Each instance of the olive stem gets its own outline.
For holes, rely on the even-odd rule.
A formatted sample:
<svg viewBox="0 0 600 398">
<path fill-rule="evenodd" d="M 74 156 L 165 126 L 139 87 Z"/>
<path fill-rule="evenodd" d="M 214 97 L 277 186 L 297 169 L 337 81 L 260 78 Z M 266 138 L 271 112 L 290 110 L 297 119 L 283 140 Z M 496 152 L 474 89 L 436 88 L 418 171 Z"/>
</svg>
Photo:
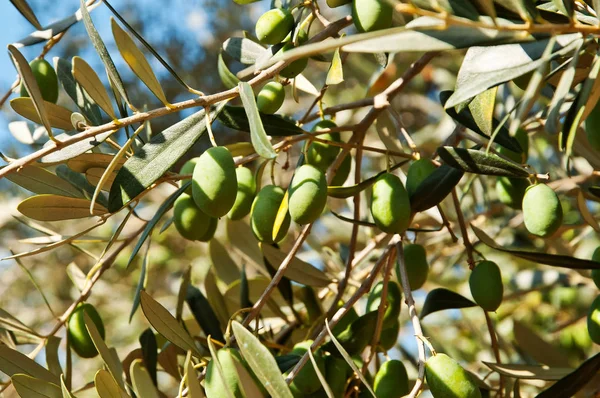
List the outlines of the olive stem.
<svg viewBox="0 0 600 398">
<path fill-rule="evenodd" d="M 493 324 L 491 318 L 486 310 L 482 309 L 485 315 L 486 321 L 487 326 L 489 333 L 494 354 L 497 363 L 501 365 L 501 360 L 498 342 Z M 499 386 L 497 397 L 503 398 L 504 380 L 504 376 L 500 373 Z"/>
<path fill-rule="evenodd" d="M 473 254 L 473 246 L 469 239 L 466 225 L 463 213 L 461 209 L 457 194 L 456 189 L 452 189 L 452 195 L 453 201 L 457 216 L 458 221 L 463 239 L 463 243 L 465 247 L 467 256 L 467 261 L 470 269 L 472 269 L 475 265 Z"/>
<path fill-rule="evenodd" d="M 408 396 L 409 398 L 413 398 L 418 395 L 423 386 L 425 373 L 425 364 L 426 360 L 425 355 L 425 348 L 423 332 L 420 323 L 418 315 L 416 311 L 414 299 L 411 290 L 405 263 L 403 245 L 401 240 L 396 243 L 397 259 L 399 264 L 400 280 L 405 297 L 405 303 L 407 304 L 416 340 L 419 360 L 418 367 L 418 376 L 413 388 Z"/>
</svg>

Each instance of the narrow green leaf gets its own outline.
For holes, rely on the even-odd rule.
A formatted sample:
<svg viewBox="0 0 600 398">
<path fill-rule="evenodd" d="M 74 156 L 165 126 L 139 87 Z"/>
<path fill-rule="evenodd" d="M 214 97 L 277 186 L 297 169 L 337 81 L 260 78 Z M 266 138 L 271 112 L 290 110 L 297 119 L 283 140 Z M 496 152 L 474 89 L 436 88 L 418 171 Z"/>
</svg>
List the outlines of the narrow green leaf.
<svg viewBox="0 0 600 398">
<path fill-rule="evenodd" d="M 61 342 L 61 338 L 54 336 L 50 336 L 47 340 L 45 346 L 45 351 L 46 361 L 48 368 L 52 373 L 58 377 L 62 375 L 63 371 L 59 359 L 59 346 Z"/>
<path fill-rule="evenodd" d="M 117 131 L 116 129 L 96 135 L 94 138 L 87 139 L 71 144 L 60 149 L 41 158 L 41 163 L 48 163 L 52 164 L 56 163 L 60 163 L 75 157 L 93 149 L 100 144 Z M 65 133 L 55 136 L 56 141 L 63 141 L 72 137 L 70 134 Z M 44 147 L 53 146 L 56 144 L 49 142 L 44 145 Z"/>
<path fill-rule="evenodd" d="M 219 321 L 219 324 L 222 329 L 226 328 L 230 317 L 225 300 L 218 286 L 214 273 L 210 270 L 206 275 L 204 282 L 204 286 L 206 294 L 207 299 L 214 311 Z"/>
<path fill-rule="evenodd" d="M 190 264 L 186 269 L 182 276 L 181 275 L 181 280 L 178 293 L 176 307 L 176 313 L 175 317 L 178 322 L 182 322 L 185 299 L 187 295 L 188 289 L 191 283 L 191 276 L 192 268 Z"/>
<path fill-rule="evenodd" d="M 141 298 L 141 292 L 146 289 L 148 279 L 147 276 L 148 260 L 148 256 L 150 249 L 150 245 L 151 241 L 148 241 L 147 249 L 143 259 L 140 274 L 137 285 L 133 300 L 132 307 L 129 318 L 130 323 L 139 306 Z M 130 260 L 134 258 L 133 253 L 131 258 L 130 256 Z M 142 242 L 142 237 L 140 237 L 139 244 L 141 240 Z M 131 262 L 128 262 L 127 268 L 128 267 Z M 143 240 L 145 241 L 145 237 Z"/>
<path fill-rule="evenodd" d="M 185 350 L 191 350 L 194 354 L 198 354 L 198 351 L 192 338 L 187 332 L 165 308 L 144 291 L 141 291 L 141 307 L 146 317 L 152 326 L 162 335 L 168 340 L 179 347 Z"/>
<path fill-rule="evenodd" d="M 96 29 L 90 16 L 84 0 L 80 0 L 80 4 L 83 21 L 87 32 L 96 51 L 100 57 L 106 69 L 107 74 L 111 83 L 126 102 L 129 103 L 129 98 L 125 89 L 121 78 L 104 43 Z"/>
<path fill-rule="evenodd" d="M 56 195 L 44 194 L 42 195 L 36 195 L 28 198 L 19 203 L 17 210 L 27 217 L 39 221 L 55 221 L 85 218 L 107 214 L 109 210 L 98 204 L 91 215 L 89 206 L 91 202 L 87 199 L 77 198 Z"/>
<path fill-rule="evenodd" d="M 111 100 L 107 91 L 99 77 L 89 64 L 83 59 L 77 56 L 72 59 L 72 68 L 71 73 L 74 78 L 83 88 L 93 100 L 107 115 L 113 119 L 117 119 L 113 109 L 113 106 Z"/>
<path fill-rule="evenodd" d="M 142 360 L 136 358 L 131 364 L 130 369 L 130 373 L 134 390 L 138 397 L 159 398 L 159 394 L 155 387 L 151 378 L 147 370 L 143 365 Z"/>
<path fill-rule="evenodd" d="M 102 117 L 99 106 L 95 102 L 89 94 L 75 79 L 72 73 L 72 68 L 71 63 L 64 59 L 55 56 L 54 63 L 58 78 L 65 91 L 75 103 L 83 115 L 90 121 L 92 125 L 98 125 L 102 124 Z"/>
<path fill-rule="evenodd" d="M 550 104 L 548 107 L 548 115 L 546 121 L 545 129 L 551 134 L 555 134 L 559 132 L 560 128 L 561 108 L 570 90 L 575 77 L 576 71 L 580 53 L 580 47 L 574 53 L 572 59 L 564 70 L 560 79 L 559 83 L 556 88 Z"/>
<path fill-rule="evenodd" d="M 276 361 L 273 356 L 265 346 L 249 331 L 237 321 L 232 321 L 232 331 L 239 345 L 241 353 L 254 373 L 273 398 L 293 398 L 292 394 L 280 372 Z"/>
<path fill-rule="evenodd" d="M 240 95 L 248 120 L 250 126 L 251 140 L 257 154 L 266 159 L 273 159 L 277 157 L 277 153 L 275 152 L 264 128 L 260 116 L 252 88 L 247 82 L 240 82 L 238 85 Z"/>
<path fill-rule="evenodd" d="M 33 360 L 23 354 L 4 345 L 0 345 L 0 371 L 11 377 L 16 374 L 25 374 L 44 381 L 52 383 L 59 383 L 59 378 Z"/>
<path fill-rule="evenodd" d="M 472 101 L 468 104 L 468 108 L 477 126 L 488 135 L 492 134 L 494 130 L 494 114 L 496 99 L 498 88 L 494 87 L 485 91 L 482 93 L 474 97 Z"/>
<path fill-rule="evenodd" d="M 218 383 L 223 387 L 225 391 L 221 393 L 226 396 L 222 398 L 235 398 L 233 393 L 230 388 L 226 380 L 227 380 L 223 367 L 219 360 L 216 349 L 212 340 L 212 336 L 209 335 L 207 341 L 211 357 L 211 361 L 213 362 L 214 369 L 216 369 L 216 375 L 213 374 L 212 377 L 217 377 L 220 379 Z M 228 369 L 228 371 L 235 371 L 235 369 Z"/>
<path fill-rule="evenodd" d="M 459 294 L 443 288 L 437 288 L 428 293 L 420 315 L 421 320 L 431 313 L 448 309 L 455 309 L 475 307 L 477 304 Z"/>
<path fill-rule="evenodd" d="M 354 185 L 350 186 L 328 186 L 328 196 L 342 199 L 352 197 L 358 193 L 363 191 L 368 188 L 373 184 L 374 184 L 378 177 L 384 174 L 395 170 L 400 167 L 409 162 L 409 160 L 405 160 L 389 168 L 389 170 L 384 170 L 373 176 Z"/>
<path fill-rule="evenodd" d="M 37 194 L 52 194 L 64 196 L 68 196 L 78 198 L 83 198 L 84 196 L 81 191 L 68 182 L 51 172 L 41 167 L 32 165 L 20 168 L 17 172 L 9 174 L 5 177 L 9 180 L 25 189 Z"/>
<path fill-rule="evenodd" d="M 194 317 L 204 332 L 206 336 L 210 335 L 215 340 L 225 343 L 225 339 L 219 324 L 219 321 L 209 302 L 199 289 L 196 288 L 188 284 L 186 297 L 185 299 Z"/>
<path fill-rule="evenodd" d="M 227 248 L 217 239 L 213 238 L 209 243 L 209 252 L 213 268 L 220 279 L 227 284 L 230 284 L 239 278 L 239 268 L 230 255 L 231 249 Z"/>
<path fill-rule="evenodd" d="M 19 396 L 29 398 L 62 398 L 62 393 L 61 389 L 58 385 L 23 374 L 16 374 L 11 377 L 12 383 Z"/>
<path fill-rule="evenodd" d="M 109 197 L 109 208 L 111 212 L 119 209 L 142 193 L 166 172 L 187 152 L 206 130 L 206 122 L 205 111 L 201 110 L 157 134 L 151 140 L 136 151 L 132 157 L 128 159 L 119 171 L 112 185 Z M 216 109 L 211 112 L 209 118 L 211 123 L 224 105 L 220 104 Z"/>
<path fill-rule="evenodd" d="M 33 11 L 29 5 L 26 0 L 10 0 L 14 7 L 18 10 L 21 15 L 29 21 L 32 26 L 34 26 L 38 31 L 43 29 Z"/>
<path fill-rule="evenodd" d="M 410 198 L 411 207 L 414 212 L 424 211 L 440 203 L 454 188 L 460 181 L 464 173 L 463 171 L 449 166 L 443 163 L 419 185 Z"/>
<path fill-rule="evenodd" d="M 477 20 L 480 14 L 471 1 L 455 0 L 438 0 L 434 1 L 426 0 L 412 0 L 412 3 L 418 7 L 432 11 L 442 12 L 443 11 L 451 15 L 455 15 L 473 20 Z"/>
<path fill-rule="evenodd" d="M 533 21 L 537 19 L 539 15 L 535 2 L 531 0 L 494 0 L 499 4 L 509 10 L 515 13 L 525 21 Z"/>
<path fill-rule="evenodd" d="M 222 52 L 220 52 L 218 58 L 218 73 L 222 83 L 228 89 L 236 87 L 240 81 L 229 69 L 223 59 Z"/>
<path fill-rule="evenodd" d="M 319 287 L 323 287 L 327 286 L 331 283 L 331 279 L 322 271 L 316 268 L 310 264 L 296 257 L 293 257 L 284 275 L 291 280 L 295 282 L 310 286 Z M 263 254 L 266 259 L 270 263 L 277 269 L 286 257 L 286 253 L 270 245 L 262 244 L 262 250 Z"/>
<path fill-rule="evenodd" d="M 575 396 L 577 392 L 587 384 L 600 370 L 600 354 L 597 354 L 587 360 L 571 373 L 560 380 L 553 385 L 536 396 L 536 398 L 570 397 Z"/>
<path fill-rule="evenodd" d="M 550 367 L 546 365 L 534 365 L 512 364 L 507 364 L 493 363 L 481 361 L 487 366 L 494 371 L 502 375 L 514 378 L 528 380 L 544 380 L 553 381 L 558 380 L 571 373 L 575 369 L 569 368 L 564 368 Z"/>
<path fill-rule="evenodd" d="M 197 375 L 191 360 L 187 362 L 185 374 L 186 383 L 188 387 L 189 393 L 189 398 L 205 398 L 205 395 L 199 380 L 198 381 Z"/>
<path fill-rule="evenodd" d="M 84 318 L 85 326 L 94 344 L 112 377 L 122 390 L 125 390 L 125 386 L 123 380 L 122 370 L 120 361 L 112 355 L 111 351 L 100 334 L 95 324 L 85 310 L 84 312 Z"/>
<path fill-rule="evenodd" d="M 246 38 L 233 37 L 226 40 L 222 45 L 223 50 L 233 58 L 241 63 L 249 65 L 253 64 L 268 51 L 261 45 L 251 40 Z"/>
<path fill-rule="evenodd" d="M 505 248 L 499 245 L 491 238 L 480 229 L 472 225 L 470 226 L 480 241 L 493 249 L 508 253 L 514 256 L 538 263 L 557 267 L 561 267 L 573 269 L 600 269 L 600 262 L 576 258 L 564 255 L 558 255 L 510 249 Z"/>
<path fill-rule="evenodd" d="M 262 123 L 267 135 L 274 136 L 289 136 L 303 134 L 304 132 L 301 128 L 296 125 L 293 120 L 284 118 L 278 115 L 272 115 L 260 114 L 260 116 Z M 223 110 L 218 116 L 219 121 L 230 128 L 247 132 L 250 132 L 250 124 L 246 112 L 243 107 L 225 106 Z"/>
<path fill-rule="evenodd" d="M 462 171 L 476 174 L 511 177 L 518 178 L 528 178 L 530 174 L 526 169 L 497 155 L 483 151 L 446 146 L 438 148 L 437 152 L 441 159 L 447 164 L 452 167 Z"/>
<path fill-rule="evenodd" d="M 326 81 L 326 85 L 335 85 L 339 84 L 344 81 L 343 72 L 343 66 L 340 55 L 340 50 L 339 48 L 335 50 L 331 64 L 327 74 Z"/>
</svg>

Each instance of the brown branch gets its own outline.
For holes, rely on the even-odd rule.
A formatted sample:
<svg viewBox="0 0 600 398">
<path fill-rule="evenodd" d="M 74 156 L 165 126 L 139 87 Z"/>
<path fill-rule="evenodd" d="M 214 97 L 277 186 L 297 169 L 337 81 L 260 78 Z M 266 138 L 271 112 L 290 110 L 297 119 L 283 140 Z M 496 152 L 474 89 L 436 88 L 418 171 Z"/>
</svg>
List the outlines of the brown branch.
<svg viewBox="0 0 600 398">
<path fill-rule="evenodd" d="M 501 360 L 498 342 L 495 330 L 491 319 L 488 312 L 486 310 L 482 309 L 485 315 L 486 322 L 489 333 L 494 354 L 496 361 L 496 363 L 501 364 Z M 503 398 L 504 382 L 504 377 L 501 373 L 500 375 L 499 388 L 497 397 Z"/>
</svg>

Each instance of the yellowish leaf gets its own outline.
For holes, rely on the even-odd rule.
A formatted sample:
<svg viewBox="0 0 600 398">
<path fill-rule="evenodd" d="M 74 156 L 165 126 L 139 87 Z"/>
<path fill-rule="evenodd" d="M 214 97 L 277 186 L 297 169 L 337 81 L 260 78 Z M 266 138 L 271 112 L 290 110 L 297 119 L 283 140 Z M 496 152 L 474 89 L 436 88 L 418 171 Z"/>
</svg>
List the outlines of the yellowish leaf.
<svg viewBox="0 0 600 398">
<path fill-rule="evenodd" d="M 79 173 L 85 173 L 88 169 L 93 168 L 106 168 L 110 164 L 114 157 L 114 155 L 99 153 L 85 153 L 75 157 L 71 159 L 67 162 L 67 166 L 72 170 Z M 120 159 L 118 169 L 124 162 L 125 164 L 126 159 Z"/>
<path fill-rule="evenodd" d="M 158 398 L 159 396 L 157 391 L 149 374 L 143 364 L 141 359 L 135 359 L 131 364 L 130 369 L 130 373 L 134 390 L 139 397 Z"/>
<path fill-rule="evenodd" d="M 94 384 L 99 397 L 102 398 L 122 398 L 127 396 L 120 388 L 108 371 L 101 369 L 95 375 L 94 380 Z"/>
<path fill-rule="evenodd" d="M 107 91 L 96 73 L 86 61 L 77 56 L 73 58 L 72 73 L 77 82 L 85 89 L 90 96 L 111 118 L 116 119 L 112 104 Z"/>
<path fill-rule="evenodd" d="M 60 387 L 55 384 L 23 374 L 14 374 L 11 378 L 13 384 L 20 397 L 29 398 L 62 398 L 62 392 Z"/>
<path fill-rule="evenodd" d="M 94 186 L 98 186 L 99 183 L 106 169 L 98 167 L 93 167 L 86 170 L 85 175 L 88 182 Z M 102 190 L 109 191 L 116 176 L 116 172 L 113 172 L 108 175 L 106 180 L 103 185 Z"/>
<path fill-rule="evenodd" d="M 197 375 L 195 370 L 191 361 L 188 360 L 186 370 L 186 378 L 189 394 L 187 395 L 191 398 L 205 398 L 205 395 L 200 384 L 199 380 L 197 379 Z"/>
<path fill-rule="evenodd" d="M 289 190 L 286 190 L 284 197 L 281 203 L 276 216 L 273 227 L 272 236 L 273 241 L 277 241 L 277 237 L 281 228 L 281 227 L 285 220 L 288 213 L 288 202 Z"/>
<path fill-rule="evenodd" d="M 144 55 L 139 49 L 128 33 L 123 30 L 113 18 L 111 18 L 111 23 L 113 35 L 118 48 L 122 56 L 132 70 L 164 105 L 169 105 L 161 86 Z"/>
<path fill-rule="evenodd" d="M 117 384 L 120 389 L 124 391 L 125 387 L 123 380 L 122 373 L 121 364 L 118 358 L 115 358 L 100 334 L 95 324 L 85 311 L 83 316 L 85 325 L 93 342 L 93 343 L 109 371 L 112 379 Z"/>
<path fill-rule="evenodd" d="M 89 209 L 90 201 L 86 199 L 76 198 L 48 194 L 46 195 L 36 195 L 24 200 L 17 206 L 17 210 L 27 217 L 33 219 L 40 221 L 55 221 L 73 219 L 86 218 L 91 216 Z M 97 205 L 94 210 L 94 215 L 99 216 L 108 213 L 108 210 L 102 206 Z"/>
<path fill-rule="evenodd" d="M 24 97 L 11 99 L 10 104 L 12 109 L 21 116 L 38 124 L 43 124 L 48 123 L 47 129 L 52 127 L 68 131 L 75 130 L 71 122 L 71 111 L 63 107 L 44 100 L 39 100 L 43 103 L 45 115 L 45 120 L 40 119 L 38 109 L 36 109 L 36 104 L 32 98 Z"/>
</svg>

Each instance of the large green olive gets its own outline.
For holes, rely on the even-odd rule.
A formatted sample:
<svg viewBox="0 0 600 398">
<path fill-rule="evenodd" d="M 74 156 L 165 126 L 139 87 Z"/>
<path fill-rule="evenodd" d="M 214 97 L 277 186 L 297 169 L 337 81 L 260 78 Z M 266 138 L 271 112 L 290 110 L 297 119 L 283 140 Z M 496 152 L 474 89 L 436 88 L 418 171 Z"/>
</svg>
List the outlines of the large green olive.
<svg viewBox="0 0 600 398">
<path fill-rule="evenodd" d="M 189 160 L 185 163 L 184 164 L 180 170 L 179 174 L 184 175 L 193 174 L 193 172 L 199 158 L 197 157 L 196 157 Z M 192 194 L 192 186 L 190 185 L 185 191 L 185 193 L 191 196 Z M 180 181 L 180 187 L 184 182 L 186 181 Z"/>
<path fill-rule="evenodd" d="M 293 61 L 279 72 L 279 75 L 286 78 L 293 78 L 300 74 L 306 67 L 308 63 L 308 58 L 304 57 L 306 58 L 301 58 Z M 281 48 L 280 52 L 284 53 L 294 48 L 293 43 L 287 43 Z"/>
<path fill-rule="evenodd" d="M 188 194 L 183 194 L 175 201 L 174 208 L 174 214 L 173 221 L 177 230 L 181 236 L 189 240 L 203 240 L 210 232 L 210 228 L 212 225 L 211 217 L 207 215 L 201 210 L 198 207 L 192 198 Z"/>
<path fill-rule="evenodd" d="M 420 184 L 432 173 L 436 170 L 436 167 L 430 159 L 422 158 L 410 164 L 407 172 L 406 187 L 409 196 L 412 196 L 415 192 Z"/>
<path fill-rule="evenodd" d="M 415 244 L 409 244 L 404 246 L 404 258 L 408 280 L 411 288 L 411 290 L 416 290 L 421 288 L 427 280 L 429 269 L 425 248 L 421 245 Z M 399 280 L 400 280 L 400 274 L 399 263 L 396 263 L 396 273 Z"/>
<path fill-rule="evenodd" d="M 293 28 L 294 22 L 293 16 L 291 14 L 288 10 L 276 8 L 265 12 L 258 20 L 255 26 L 255 32 L 258 39 L 261 43 L 266 44 L 274 45 L 282 42 Z"/>
<path fill-rule="evenodd" d="M 344 359 L 333 356 L 327 356 L 325 360 L 326 364 L 326 380 L 335 398 L 343 398 L 346 388 L 347 379 L 352 374 L 352 370 Z"/>
<path fill-rule="evenodd" d="M 517 210 L 521 209 L 524 195 L 529 183 L 527 179 L 504 177 L 499 177 L 496 183 L 496 192 L 500 201 L 510 207 Z"/>
<path fill-rule="evenodd" d="M 212 217 L 221 217 L 228 213 L 235 203 L 237 190 L 237 180 L 235 163 L 231 154 L 227 148 L 223 147 L 211 147 L 200 156 L 194 169 L 192 184 L 192 189 L 194 201 L 203 212 Z"/>
<path fill-rule="evenodd" d="M 600 290 L 600 269 L 593 269 L 591 273 L 593 281 Z M 592 261 L 595 261 L 600 263 L 600 247 L 599 247 L 597 248 L 596 248 L 592 256 Z"/>
<path fill-rule="evenodd" d="M 278 82 L 271 81 L 264 86 L 259 92 L 257 96 L 257 106 L 260 112 L 267 114 L 273 114 L 277 112 L 282 105 L 285 99 L 285 90 L 282 84 Z"/>
<path fill-rule="evenodd" d="M 56 103 L 59 93 L 58 80 L 56 72 L 50 63 L 43 59 L 37 59 L 29 63 L 43 99 L 49 102 Z M 29 94 L 24 84 L 21 84 L 20 93 L 21 97 L 29 97 Z"/>
<path fill-rule="evenodd" d="M 404 364 L 398 360 L 388 360 L 382 364 L 375 376 L 373 387 L 375 394 L 377 398 L 401 398 L 409 393 L 408 375 Z"/>
<path fill-rule="evenodd" d="M 426 378 L 430 391 L 434 398 L 447 398 L 451 397 L 462 398 L 481 398 L 480 390 L 468 372 L 464 369 L 453 359 L 442 353 L 430 357 L 426 362 L 425 367 Z"/>
<path fill-rule="evenodd" d="M 309 145 L 306 151 L 306 162 L 318 168 L 324 173 L 335 160 L 342 148 L 326 143 L 314 141 Z M 331 120 L 327 119 L 326 120 L 322 120 L 313 126 L 310 132 L 318 132 L 331 129 L 337 127 L 336 123 Z M 341 142 L 339 133 L 336 132 L 332 133 L 319 134 L 318 138 L 329 141 L 336 142 Z"/>
<path fill-rule="evenodd" d="M 388 283 L 386 297 L 386 307 L 383 318 L 383 323 L 384 327 L 391 325 L 398 320 L 400 313 L 402 301 L 402 297 L 400 287 L 397 282 L 390 280 Z M 375 311 L 377 310 L 381 304 L 381 299 L 384 283 L 379 281 L 372 289 L 368 296 L 366 306 L 366 312 Z"/>
<path fill-rule="evenodd" d="M 359 32 L 369 32 L 388 28 L 392 26 L 393 6 L 385 0 L 353 0 L 352 14 L 354 25 Z"/>
<path fill-rule="evenodd" d="M 292 220 L 301 225 L 312 223 L 319 217 L 325 206 L 327 201 L 327 182 L 325 176 L 322 171 L 309 164 L 305 164 L 298 168 L 295 173 L 289 188 L 289 198 L 288 202 L 289 212 Z"/>
<path fill-rule="evenodd" d="M 378 228 L 387 233 L 402 233 L 408 228 L 411 217 L 411 209 L 408 194 L 399 178 L 393 174 L 389 173 L 385 173 L 378 178 L 373 186 L 373 192 L 371 206 L 371 213 Z"/>
<path fill-rule="evenodd" d="M 105 329 L 100 315 L 92 305 L 87 303 L 83 303 L 78 306 L 71 315 L 67 323 L 67 330 L 70 344 L 74 351 L 82 358 L 91 358 L 96 356 L 98 352 L 87 329 L 86 328 L 84 318 L 84 312 L 88 315 L 96 327 L 103 340 L 105 337 Z"/>
<path fill-rule="evenodd" d="M 590 306 L 587 319 L 587 327 L 589 335 L 592 341 L 597 344 L 600 344 L 600 296 L 597 296 Z"/>
<path fill-rule="evenodd" d="M 555 233 L 562 224 L 563 216 L 563 210 L 559 199 L 556 194 L 551 188 L 544 184 L 536 184 L 527 188 L 523 200 L 522 207 L 525 227 L 532 234 L 542 237 L 547 237 Z"/>
<path fill-rule="evenodd" d="M 496 311 L 502 302 L 503 292 L 503 287 L 500 270 L 497 264 L 491 261 L 482 261 L 472 270 L 469 280 L 469 284 L 471 293 L 476 303 L 486 311 Z"/>
<path fill-rule="evenodd" d="M 235 170 L 237 179 L 237 191 L 235 201 L 233 206 L 229 212 L 228 215 L 231 220 L 237 220 L 241 219 L 250 213 L 251 207 L 256 194 L 256 182 L 253 174 L 251 170 L 245 167 L 240 167 Z"/>
<path fill-rule="evenodd" d="M 292 383 L 298 390 L 304 394 L 310 394 L 314 393 L 321 388 L 321 384 L 311 361 L 308 361 L 297 374 Z M 291 352 L 292 354 L 303 355 L 309 350 L 314 340 L 306 340 L 295 345 Z M 313 355 L 318 368 L 323 375 L 326 371 L 325 359 L 319 350 L 312 354 Z"/>
<path fill-rule="evenodd" d="M 267 185 L 259 191 L 252 205 L 251 214 L 251 225 L 253 233 L 259 241 L 270 244 L 281 241 L 287 233 L 291 220 L 288 212 L 280 228 L 275 240 L 273 240 L 273 228 L 278 211 L 285 194 L 285 191 L 280 187 L 272 185 Z"/>
</svg>

